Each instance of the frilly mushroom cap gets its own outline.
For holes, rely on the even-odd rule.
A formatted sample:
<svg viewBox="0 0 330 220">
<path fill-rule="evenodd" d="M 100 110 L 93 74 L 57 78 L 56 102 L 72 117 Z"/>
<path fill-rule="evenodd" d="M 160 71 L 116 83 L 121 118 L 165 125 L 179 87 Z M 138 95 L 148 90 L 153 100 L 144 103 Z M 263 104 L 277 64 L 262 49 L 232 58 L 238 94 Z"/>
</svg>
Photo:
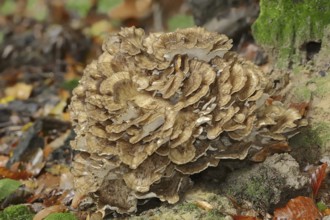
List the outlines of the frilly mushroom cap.
<svg viewBox="0 0 330 220">
<path fill-rule="evenodd" d="M 120 32 L 111 35 L 103 45 L 103 55 L 86 67 L 83 77 L 74 91 L 70 107 L 72 119 L 77 135 L 71 147 L 79 152 L 75 157 L 72 169 L 76 191 L 81 195 L 91 196 L 100 209 L 109 208 L 120 213 L 135 212 L 138 199 L 155 197 L 173 204 L 179 200 L 179 193 L 191 184 L 189 176 L 202 171 L 211 166 L 217 166 L 221 159 L 243 159 L 247 156 L 252 145 L 263 146 L 270 142 L 287 140 L 285 134 L 294 130 L 301 124 L 301 116 L 297 110 L 288 108 L 280 102 L 266 102 L 271 91 L 267 77 L 257 66 L 228 51 L 231 47 L 231 41 L 226 36 L 209 32 L 202 28 L 188 28 L 169 33 L 156 33 L 145 36 L 143 29 L 125 28 Z"/>
</svg>

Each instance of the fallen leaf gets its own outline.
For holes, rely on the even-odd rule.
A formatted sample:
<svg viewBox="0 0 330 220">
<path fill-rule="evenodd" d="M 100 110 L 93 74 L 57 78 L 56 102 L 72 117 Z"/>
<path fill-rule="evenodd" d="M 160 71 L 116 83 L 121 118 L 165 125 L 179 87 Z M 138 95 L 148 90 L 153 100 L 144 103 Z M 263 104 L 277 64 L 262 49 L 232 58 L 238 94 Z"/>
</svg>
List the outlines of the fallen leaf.
<svg viewBox="0 0 330 220">
<path fill-rule="evenodd" d="M 327 163 L 324 163 L 318 167 L 311 175 L 311 185 L 313 192 L 313 197 L 315 198 L 324 179 L 325 179 L 326 173 Z"/>
<path fill-rule="evenodd" d="M 75 209 L 78 208 L 79 205 L 85 197 L 86 196 L 78 192 L 75 192 L 75 194 L 72 201 L 71 206 L 71 207 Z"/>
<path fill-rule="evenodd" d="M 23 126 L 21 130 L 25 132 L 26 131 L 31 127 L 33 126 L 33 123 L 31 122 L 26 123 L 24 126 Z"/>
<path fill-rule="evenodd" d="M 0 176 L 3 178 L 7 178 L 17 180 L 22 180 L 27 179 L 32 176 L 32 174 L 26 171 L 21 171 L 15 172 L 6 168 L 7 167 L 0 167 Z"/>
<path fill-rule="evenodd" d="M 0 99 L 0 104 L 6 104 L 10 102 L 15 100 L 15 97 L 11 96 L 7 96 L 5 97 Z"/>
<path fill-rule="evenodd" d="M 109 21 L 104 19 L 105 20 L 101 20 L 92 24 L 91 28 L 90 26 L 89 34 L 94 37 L 98 37 L 102 35 L 103 34 L 111 32 L 114 29 Z"/>
<path fill-rule="evenodd" d="M 124 0 L 122 3 L 115 7 L 110 10 L 109 13 L 110 18 L 122 20 L 132 18 L 143 18 L 147 16 L 152 12 L 152 8 L 153 0 Z"/>
<path fill-rule="evenodd" d="M 8 156 L 0 155 L 0 167 L 2 167 L 6 166 L 6 164 L 9 159 L 9 157 Z"/>
<path fill-rule="evenodd" d="M 313 199 L 306 197 L 300 196 L 290 200 L 285 207 L 276 209 L 274 213 L 274 220 L 292 219 L 309 220 L 313 219 L 314 220 L 320 220 L 322 217 L 322 215 L 314 203 Z"/>
<path fill-rule="evenodd" d="M 250 216 L 246 216 L 236 215 L 237 216 L 233 216 L 233 220 L 259 220 L 259 218 Z"/>
<path fill-rule="evenodd" d="M 290 108 L 294 108 L 297 109 L 302 116 L 305 115 L 308 110 L 309 104 L 308 102 L 303 102 L 301 103 L 292 103 L 290 104 Z"/>
<path fill-rule="evenodd" d="M 53 205 L 55 206 L 48 207 L 44 209 L 39 212 L 34 216 L 33 220 L 43 220 L 48 216 L 53 213 L 57 213 L 62 212 L 66 210 L 66 207 L 63 205 Z"/>
<path fill-rule="evenodd" d="M 281 142 L 275 143 L 264 147 L 259 151 L 251 157 L 251 160 L 256 162 L 260 162 L 264 161 L 267 157 L 275 153 L 278 153 L 287 152 L 291 150 L 287 142 L 283 141 Z"/>
<path fill-rule="evenodd" d="M 70 15 L 68 11 L 66 10 L 65 5 L 65 1 L 61 0 L 49 0 L 48 2 L 47 0 L 47 5 L 49 13 L 49 17 L 52 22 L 57 23 L 64 24 L 68 22 L 70 18 Z"/>
<path fill-rule="evenodd" d="M 323 212 L 322 212 L 324 216 L 330 216 L 330 208 L 325 209 Z"/>
<path fill-rule="evenodd" d="M 13 97 L 17 99 L 24 100 L 25 100 L 29 98 L 33 88 L 32 85 L 30 85 L 23 83 L 18 83 L 11 87 L 7 87 L 5 90 L 5 92 L 6 96 Z"/>
<path fill-rule="evenodd" d="M 11 194 L 15 192 L 15 191 L 23 184 L 18 181 L 10 179 L 1 179 L 0 182 L 0 201 L 1 201 Z"/>
<path fill-rule="evenodd" d="M 201 200 L 198 200 L 193 203 L 197 204 L 195 205 L 202 209 L 207 210 L 205 211 L 210 211 L 214 209 L 214 207 L 209 203 L 205 201 Z"/>
<path fill-rule="evenodd" d="M 39 176 L 37 182 L 38 180 L 39 185 L 43 185 L 48 188 L 57 188 L 59 186 L 60 182 L 60 177 L 58 176 L 53 175 L 49 173 L 45 173 L 46 174 L 42 174 L 40 177 Z"/>
<path fill-rule="evenodd" d="M 68 190 L 73 189 L 73 181 L 74 177 L 73 177 L 72 173 L 69 172 L 61 174 L 60 180 L 60 184 L 59 188 L 64 190 Z"/>
<path fill-rule="evenodd" d="M 53 109 L 52 108 L 49 114 L 53 116 L 58 116 L 62 114 L 64 110 L 64 109 L 67 105 L 67 104 L 66 100 L 62 100 L 58 103 L 57 104 Z"/>
<path fill-rule="evenodd" d="M 69 191 L 62 191 L 55 189 L 54 190 L 47 194 L 42 197 L 43 203 L 46 207 L 48 207 L 56 205 L 64 204 L 63 201 L 68 195 L 69 193 Z"/>
<path fill-rule="evenodd" d="M 64 145 L 65 142 L 69 136 L 71 132 L 71 130 L 69 130 L 62 134 L 57 138 L 47 145 L 45 146 L 44 151 L 44 157 L 46 158 L 55 150 L 59 148 Z"/>
</svg>

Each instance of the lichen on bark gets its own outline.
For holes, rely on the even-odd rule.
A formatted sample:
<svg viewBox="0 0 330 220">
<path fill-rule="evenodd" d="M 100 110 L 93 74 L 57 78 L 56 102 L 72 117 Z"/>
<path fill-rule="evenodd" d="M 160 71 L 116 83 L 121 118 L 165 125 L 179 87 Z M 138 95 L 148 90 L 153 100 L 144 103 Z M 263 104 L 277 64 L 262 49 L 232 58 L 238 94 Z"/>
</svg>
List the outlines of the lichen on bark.
<svg viewBox="0 0 330 220">
<path fill-rule="evenodd" d="M 313 43 L 316 47 L 320 46 L 324 29 L 330 22 L 330 1 L 326 0 L 260 0 L 260 14 L 252 28 L 255 39 L 258 43 L 264 47 L 271 57 L 272 60 L 278 68 L 287 68 L 297 64 L 305 63 L 309 58 L 307 52 L 307 47 L 308 43 Z"/>
</svg>

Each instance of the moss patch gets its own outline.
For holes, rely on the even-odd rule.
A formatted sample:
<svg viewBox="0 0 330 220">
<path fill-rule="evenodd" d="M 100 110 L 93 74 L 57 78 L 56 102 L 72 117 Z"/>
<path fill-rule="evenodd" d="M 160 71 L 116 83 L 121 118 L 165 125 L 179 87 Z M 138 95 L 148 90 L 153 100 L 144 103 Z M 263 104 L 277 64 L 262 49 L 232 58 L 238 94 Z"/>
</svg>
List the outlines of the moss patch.
<svg viewBox="0 0 330 220">
<path fill-rule="evenodd" d="M 13 205 L 15 206 L 10 206 L 5 209 L 1 212 L 0 213 L 0 220 L 32 220 L 34 215 L 29 209 L 29 208 L 23 205 Z"/>
<path fill-rule="evenodd" d="M 293 74 L 294 72 L 293 81 L 302 81 L 297 84 L 293 90 L 295 95 L 299 102 L 300 101 L 309 101 L 312 97 L 312 96 L 321 98 L 328 97 L 330 94 L 330 76 L 329 71 L 326 76 L 323 77 L 319 76 L 318 71 L 316 70 L 309 70 L 305 68 L 302 66 L 298 66 L 292 70 Z M 307 73 L 312 76 L 302 76 L 302 75 Z M 310 68 L 314 68 L 316 67 L 312 67 Z M 302 77 L 304 78 L 306 79 L 302 79 Z"/>
<path fill-rule="evenodd" d="M 168 22 L 169 30 L 169 31 L 173 31 L 179 28 L 185 28 L 195 26 L 194 23 L 193 17 L 190 14 L 190 16 L 182 14 L 178 14 L 170 18 Z"/>
<path fill-rule="evenodd" d="M 330 143 L 330 123 L 324 122 L 319 122 L 319 123 L 314 125 L 314 132 L 318 135 L 319 141 L 319 143 L 321 147 L 325 147 L 327 143 Z"/>
<path fill-rule="evenodd" d="M 239 184 L 234 185 L 229 192 L 229 194 L 237 198 L 244 200 L 250 201 L 255 207 L 263 209 L 267 209 L 271 205 L 274 195 L 278 193 L 279 189 L 278 189 L 280 185 L 285 181 L 281 178 L 272 178 L 276 176 L 276 171 L 272 170 L 273 173 L 269 173 L 270 170 L 262 167 L 258 170 L 258 173 L 253 175 L 249 178 Z"/>
<path fill-rule="evenodd" d="M 77 220 L 77 218 L 71 213 L 53 213 L 49 215 L 44 219 L 47 220 Z"/>
<path fill-rule="evenodd" d="M 218 210 L 216 209 L 214 209 L 210 211 L 205 215 L 206 216 L 202 219 L 209 220 L 216 220 L 214 219 L 220 220 L 224 220 L 228 219 L 225 215 Z"/>
<path fill-rule="evenodd" d="M 178 208 L 180 210 L 187 212 L 192 212 L 198 210 L 198 208 L 196 204 L 192 203 L 183 203 L 179 205 Z"/>
<path fill-rule="evenodd" d="M 321 141 L 318 132 L 313 129 L 309 127 L 302 129 L 300 133 L 292 138 L 290 140 L 290 145 L 292 149 L 291 153 L 290 154 L 303 166 L 307 165 L 308 164 L 312 164 L 319 160 L 320 154 L 320 147 Z"/>
<path fill-rule="evenodd" d="M 326 25 L 330 24 L 330 1 L 326 0 L 260 0 L 260 14 L 252 28 L 254 36 L 257 42 L 273 53 L 274 58 L 276 61 L 277 67 L 284 68 L 293 63 L 299 63 L 305 59 L 305 53 L 301 50 L 304 44 L 310 41 L 319 42 L 321 41 L 323 35 L 323 31 Z"/>
</svg>

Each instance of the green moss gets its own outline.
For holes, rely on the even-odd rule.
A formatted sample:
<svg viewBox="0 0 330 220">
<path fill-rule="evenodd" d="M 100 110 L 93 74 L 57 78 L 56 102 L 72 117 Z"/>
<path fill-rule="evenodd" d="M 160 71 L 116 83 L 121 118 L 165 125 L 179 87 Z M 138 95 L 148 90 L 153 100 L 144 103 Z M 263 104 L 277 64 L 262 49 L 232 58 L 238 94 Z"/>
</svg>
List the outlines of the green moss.
<svg viewBox="0 0 330 220">
<path fill-rule="evenodd" d="M 214 209 L 210 211 L 209 211 L 203 219 L 208 220 L 223 220 L 227 219 L 225 215 L 222 214 L 219 210 L 215 209 Z"/>
<path fill-rule="evenodd" d="M 179 211 L 190 212 L 195 211 L 199 209 L 196 204 L 192 203 L 183 203 L 178 206 Z"/>
<path fill-rule="evenodd" d="M 18 189 L 18 187 L 22 185 L 19 181 L 17 181 L 10 179 L 1 179 L 0 182 L 0 201 L 1 201 L 14 192 Z"/>
<path fill-rule="evenodd" d="M 4 33 L 0 32 L 0 46 L 2 44 L 4 37 Z"/>
<path fill-rule="evenodd" d="M 268 187 L 268 185 L 265 185 L 264 182 L 265 181 L 263 177 L 262 179 L 262 176 L 256 176 L 252 178 L 251 177 L 249 184 L 247 184 L 246 193 L 247 198 L 248 198 L 252 199 L 250 200 L 256 203 L 259 201 L 264 201 L 268 199 L 270 195 L 268 194 L 271 192 Z"/>
<path fill-rule="evenodd" d="M 278 175 L 276 170 L 266 166 L 262 165 L 256 169 L 246 170 L 245 169 L 241 170 L 233 176 L 231 176 L 227 179 L 226 184 L 222 189 L 225 189 L 224 193 L 235 198 L 237 202 L 242 201 L 249 201 L 255 208 L 260 209 L 268 209 L 271 204 L 279 201 L 279 189 L 285 181 L 284 176 L 283 178 Z M 240 176 L 240 181 L 237 181 L 237 176 Z"/>
<path fill-rule="evenodd" d="M 294 91 L 295 96 L 298 98 L 298 101 L 308 101 L 310 100 L 312 95 L 315 95 L 319 97 L 323 97 L 327 95 L 330 95 L 330 75 L 329 75 L 325 77 L 315 77 L 309 80 L 305 83 L 306 86 L 300 86 L 295 88 Z M 296 73 L 303 72 L 297 68 L 295 68 L 293 72 Z M 311 90 L 308 85 L 312 85 L 310 84 L 314 84 L 315 89 Z"/>
<path fill-rule="evenodd" d="M 318 142 L 321 147 L 323 147 L 328 143 L 330 142 L 330 124 L 325 122 L 320 122 L 316 124 L 314 124 L 314 128 L 313 131 L 318 138 Z"/>
<path fill-rule="evenodd" d="M 27 9 L 28 15 L 34 18 L 39 21 L 42 21 L 46 19 L 48 15 L 47 9 L 46 5 L 42 4 L 41 5 L 39 0 L 28 0 Z"/>
<path fill-rule="evenodd" d="M 295 89 L 295 96 L 297 97 L 298 101 L 302 102 L 304 101 L 308 101 L 312 98 L 311 97 L 312 92 L 305 86 L 301 86 Z"/>
<path fill-rule="evenodd" d="M 326 0 L 260 0 L 260 14 L 252 28 L 254 37 L 258 43 L 272 50 L 275 50 L 276 62 L 278 67 L 288 67 L 289 64 L 294 63 L 299 63 L 303 58 L 304 54 L 300 51 L 304 43 L 311 41 L 320 41 L 323 35 L 323 31 L 326 25 L 330 23 L 330 1 Z"/>
<path fill-rule="evenodd" d="M 13 205 L 15 206 L 10 206 L 5 209 L 1 212 L 0 213 L 0 220 L 32 220 L 34 215 L 29 209 L 29 208 L 23 205 Z"/>
<path fill-rule="evenodd" d="M 290 145 L 292 149 L 291 155 L 301 162 L 305 162 L 306 164 L 310 164 L 314 163 L 319 160 L 321 155 L 320 151 L 327 151 L 326 147 L 330 144 L 330 123 L 326 122 L 313 122 L 311 125 L 301 130 L 299 134 L 295 136 L 290 139 Z"/>
<path fill-rule="evenodd" d="M 11 0 L 5 0 L 4 4 L 0 7 L 0 14 L 6 15 L 11 14 L 15 11 L 15 2 Z"/>
<path fill-rule="evenodd" d="M 299 146 L 302 148 L 307 147 L 314 145 L 319 146 L 321 143 L 321 141 L 317 131 L 314 129 L 312 129 L 309 127 L 302 129 L 301 133 L 293 137 L 290 141 Z"/>
<path fill-rule="evenodd" d="M 194 24 L 193 17 L 191 16 L 180 14 L 178 14 L 169 19 L 168 24 L 170 32 L 171 31 L 173 31 L 177 29 L 178 28 L 185 28 L 194 26 Z"/>
<path fill-rule="evenodd" d="M 77 218 L 71 213 L 53 213 L 49 215 L 43 220 L 77 220 Z"/>
<path fill-rule="evenodd" d="M 312 83 L 313 81 L 316 85 L 316 91 L 315 91 L 317 95 L 322 96 L 327 95 L 325 94 L 330 94 L 330 75 L 326 76 L 328 77 L 319 77 L 313 80 Z"/>
</svg>

